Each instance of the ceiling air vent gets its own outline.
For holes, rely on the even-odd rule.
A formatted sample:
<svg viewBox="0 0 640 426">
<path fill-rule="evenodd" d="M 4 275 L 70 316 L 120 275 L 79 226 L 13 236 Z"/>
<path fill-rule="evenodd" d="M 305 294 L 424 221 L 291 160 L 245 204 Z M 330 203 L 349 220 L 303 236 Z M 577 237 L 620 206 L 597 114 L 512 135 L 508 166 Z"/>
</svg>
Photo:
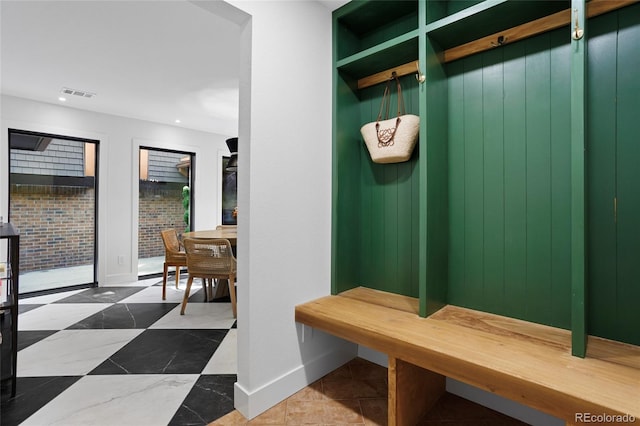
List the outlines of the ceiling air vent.
<svg viewBox="0 0 640 426">
<path fill-rule="evenodd" d="M 68 88 L 64 87 L 60 92 L 66 95 L 72 95 L 87 98 L 91 98 L 95 96 L 96 94 L 91 92 L 80 90 Z"/>
</svg>

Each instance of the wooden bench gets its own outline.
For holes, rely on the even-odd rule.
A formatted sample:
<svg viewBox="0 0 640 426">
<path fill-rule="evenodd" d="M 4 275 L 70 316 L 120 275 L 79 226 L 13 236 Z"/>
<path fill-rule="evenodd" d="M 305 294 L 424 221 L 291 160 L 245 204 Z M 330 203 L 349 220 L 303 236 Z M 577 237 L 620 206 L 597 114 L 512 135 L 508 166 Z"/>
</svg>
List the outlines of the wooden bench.
<svg viewBox="0 0 640 426">
<path fill-rule="evenodd" d="M 640 425 L 640 347 L 589 336 L 587 355 L 585 359 L 571 356 L 571 338 L 570 331 L 449 305 L 427 318 L 419 318 L 417 299 L 359 287 L 334 296 L 328 296 L 297 306 L 295 310 L 296 321 L 386 354 L 389 358 L 389 425 L 410 426 L 418 422 L 445 391 L 445 378 L 449 377 L 510 399 L 562 419 L 568 424 L 590 424 L 625 423 L 618 421 L 631 419 Z"/>
</svg>

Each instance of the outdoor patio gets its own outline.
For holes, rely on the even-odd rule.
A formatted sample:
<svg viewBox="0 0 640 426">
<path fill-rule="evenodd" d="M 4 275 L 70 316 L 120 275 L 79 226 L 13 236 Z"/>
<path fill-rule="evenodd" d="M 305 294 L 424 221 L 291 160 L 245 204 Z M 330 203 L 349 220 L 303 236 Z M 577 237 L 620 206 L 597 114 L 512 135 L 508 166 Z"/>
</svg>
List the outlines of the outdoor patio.
<svg viewBox="0 0 640 426">
<path fill-rule="evenodd" d="M 82 284 L 93 281 L 92 272 L 92 265 L 82 265 L 73 267 L 36 271 L 24 273 L 20 273 L 19 289 L 19 293 L 22 294 Z M 163 270 L 164 255 L 156 257 L 139 259 L 138 268 L 138 276 L 142 276 L 154 274 L 161 274 Z"/>
</svg>

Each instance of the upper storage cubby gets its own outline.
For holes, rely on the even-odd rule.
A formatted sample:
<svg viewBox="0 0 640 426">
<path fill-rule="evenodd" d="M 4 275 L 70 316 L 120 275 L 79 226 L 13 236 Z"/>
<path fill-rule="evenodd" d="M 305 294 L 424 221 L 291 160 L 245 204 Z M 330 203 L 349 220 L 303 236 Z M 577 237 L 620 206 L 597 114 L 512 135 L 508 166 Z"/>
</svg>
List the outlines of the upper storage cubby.
<svg viewBox="0 0 640 426">
<path fill-rule="evenodd" d="M 398 37 L 390 42 L 379 45 L 345 59 L 336 62 L 336 68 L 341 72 L 346 73 L 352 78 L 358 80 L 371 75 L 388 69 L 392 67 L 404 64 L 418 59 L 418 38 L 417 31 L 412 31 L 411 33 Z"/>
<path fill-rule="evenodd" d="M 426 31 L 430 38 L 438 43 L 441 49 L 447 49 L 467 43 L 559 12 L 565 11 L 571 7 L 571 2 L 567 0 L 488 0 L 480 2 L 476 1 L 442 0 L 427 3 Z"/>
<path fill-rule="evenodd" d="M 402 163 L 380 164 L 372 162 L 360 132 L 361 126 L 375 120 L 381 104 L 385 86 L 394 71 L 400 77 L 406 113 L 419 114 L 420 85 L 416 79 L 420 35 L 418 19 L 425 1 L 390 1 L 368 0 L 349 3 L 333 12 L 334 108 L 333 137 L 332 292 L 336 294 L 360 286 L 417 298 L 419 294 L 419 212 L 417 208 L 419 197 L 420 148 L 416 147 L 410 160 Z M 375 82 L 378 73 L 386 74 L 385 78 Z M 398 99 L 394 85 L 393 103 Z"/>
<path fill-rule="evenodd" d="M 483 0 L 458 0 L 454 1 L 448 0 L 436 0 L 425 3 L 427 4 L 426 11 L 427 14 L 425 22 L 428 24 L 444 18 L 483 2 Z"/>
<path fill-rule="evenodd" d="M 334 16 L 334 40 L 341 40 L 335 47 L 335 59 L 337 67 L 357 78 L 362 76 L 362 72 L 370 73 L 382 70 L 381 63 L 388 67 L 389 61 L 401 60 L 409 61 L 417 58 L 418 36 L 418 1 L 354 1 L 339 9 Z"/>
</svg>

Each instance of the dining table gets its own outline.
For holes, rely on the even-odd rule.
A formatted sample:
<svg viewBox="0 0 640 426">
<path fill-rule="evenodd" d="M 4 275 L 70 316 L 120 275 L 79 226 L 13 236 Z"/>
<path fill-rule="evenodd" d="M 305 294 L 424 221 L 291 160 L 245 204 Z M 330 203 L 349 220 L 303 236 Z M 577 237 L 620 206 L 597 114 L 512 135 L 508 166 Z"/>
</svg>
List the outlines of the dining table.
<svg viewBox="0 0 640 426">
<path fill-rule="evenodd" d="M 237 226 L 223 226 L 216 229 L 195 231 L 186 232 L 182 234 L 182 238 L 203 239 L 221 238 L 229 240 L 235 257 L 237 241 Z M 220 279 L 218 285 L 216 285 L 212 300 L 218 299 L 229 296 L 229 292 L 226 279 Z"/>
<path fill-rule="evenodd" d="M 216 229 L 195 231 L 186 232 L 182 234 L 182 238 L 207 239 L 216 238 L 227 239 L 234 248 L 237 244 L 237 227 L 233 226 L 229 226 Z"/>
</svg>

